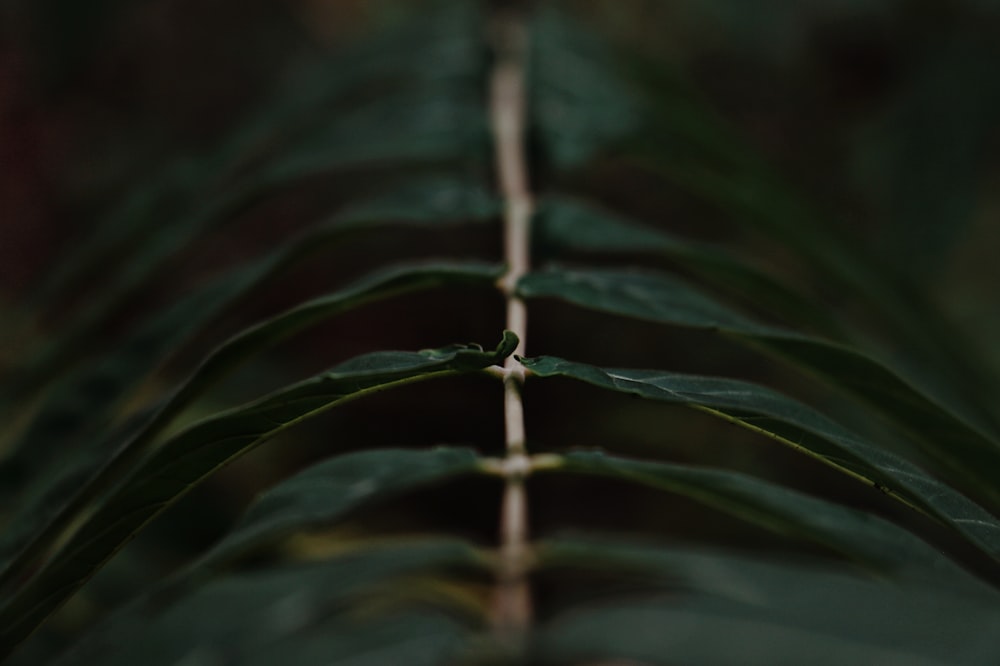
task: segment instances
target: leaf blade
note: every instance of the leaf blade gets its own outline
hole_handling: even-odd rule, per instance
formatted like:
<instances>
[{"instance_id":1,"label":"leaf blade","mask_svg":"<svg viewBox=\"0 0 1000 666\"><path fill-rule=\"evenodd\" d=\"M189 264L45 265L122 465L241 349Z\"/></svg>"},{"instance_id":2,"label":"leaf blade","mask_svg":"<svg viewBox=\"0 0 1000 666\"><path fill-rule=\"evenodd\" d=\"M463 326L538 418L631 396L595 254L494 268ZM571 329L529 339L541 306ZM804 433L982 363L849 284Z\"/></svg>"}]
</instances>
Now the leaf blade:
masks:
<instances>
[{"instance_id":1,"label":"leaf blade","mask_svg":"<svg viewBox=\"0 0 1000 666\"><path fill-rule=\"evenodd\" d=\"M762 348L818 375L835 386L878 410L909 434L912 442L950 474L992 507L1000 507L1000 493L990 470L1000 469L1000 445L964 416L955 413L911 386L883 364L853 348L760 323L708 297L684 283L661 274L597 270L554 269L526 275L518 285L519 294L528 298L558 298L589 309L653 322L722 332L749 346Z\"/></svg>"},{"instance_id":2,"label":"leaf blade","mask_svg":"<svg viewBox=\"0 0 1000 666\"><path fill-rule=\"evenodd\" d=\"M359 549L320 562L277 565L251 573L222 576L178 593L148 597L116 613L83 636L80 642L54 663L63 666L78 664L133 664L137 662L170 665L190 654L218 655L244 663L275 663L279 654L295 663L316 663L317 653L325 653L328 664L332 658L383 650L393 654L396 642L405 645L443 621L449 639L445 647L451 652L473 628L475 621L454 611L428 614L428 608L421 608L423 615L437 620L420 623L414 609L407 609L404 595L398 595L399 611L365 616L351 610L368 600L392 595L390 590L417 576L445 576L457 570L480 570L484 565L481 555L468 544L460 540L427 538ZM368 628L373 625L385 627L372 635ZM400 613L413 622L400 621Z\"/></svg>"},{"instance_id":3,"label":"leaf blade","mask_svg":"<svg viewBox=\"0 0 1000 666\"><path fill-rule=\"evenodd\" d=\"M347 400L404 383L483 369L511 354L517 343L516 336L506 331L503 341L491 352L464 345L421 352L382 352L355 358L328 372L291 386L256 401L201 421L171 438L141 465L99 506L48 564L16 592L0 609L0 654L6 654L94 573L146 523L202 479L227 462L284 429Z\"/></svg>"},{"instance_id":4,"label":"leaf blade","mask_svg":"<svg viewBox=\"0 0 1000 666\"><path fill-rule=\"evenodd\" d=\"M94 500L147 453L156 438L181 410L189 404L206 389L237 366L250 355L304 328L362 304L417 290L453 283L492 284L502 269L490 264L441 262L411 266L394 267L372 274L337 292L313 299L241 331L212 351L151 417L124 441L97 442L91 447L76 447L76 457L69 457L64 470L46 485L39 487L0 539L0 550L9 561L0 576L0 584L6 584L25 571L83 507ZM363 224L364 215L354 219ZM113 446L113 454L103 449ZM38 522L46 526L37 529Z\"/></svg>"},{"instance_id":5,"label":"leaf blade","mask_svg":"<svg viewBox=\"0 0 1000 666\"><path fill-rule=\"evenodd\" d=\"M542 377L562 376L586 382L603 388L669 403L697 406L741 426L764 433L842 471L847 471L885 492L891 490L908 502L934 516L995 560L1000 560L1000 521L975 503L906 460L866 442L816 411L781 394L761 386L735 380L644 370L605 369L551 357L523 360L532 374Z\"/></svg>"},{"instance_id":6,"label":"leaf blade","mask_svg":"<svg viewBox=\"0 0 1000 666\"><path fill-rule=\"evenodd\" d=\"M691 663L754 664L801 663L989 664L995 662L999 650L990 630L998 621L997 593L970 578L927 580L904 577L891 580L871 578L838 568L817 567L794 561L765 559L679 545L629 541L618 536L577 535L546 540L538 546L538 562L542 570L567 569L623 576L632 586L557 616L539 632L536 650L581 660L600 656Z\"/></svg>"},{"instance_id":7,"label":"leaf blade","mask_svg":"<svg viewBox=\"0 0 1000 666\"><path fill-rule=\"evenodd\" d=\"M930 547L908 532L869 513L844 507L743 474L721 469L633 459L610 455L600 451L574 451L564 454L561 465L543 469L547 473L565 473L595 475L636 483L678 494L768 530L817 544L869 566L896 571L940 572L953 573L956 567Z\"/></svg>"},{"instance_id":8,"label":"leaf blade","mask_svg":"<svg viewBox=\"0 0 1000 666\"><path fill-rule=\"evenodd\" d=\"M264 543L298 531L329 525L361 505L400 495L430 484L479 471L479 457L473 449L446 447L436 447L428 450L398 449L383 449L350 453L323 461L309 467L265 492L250 506L238 525L194 564L192 574L202 569L213 568Z\"/></svg>"}]
</instances>

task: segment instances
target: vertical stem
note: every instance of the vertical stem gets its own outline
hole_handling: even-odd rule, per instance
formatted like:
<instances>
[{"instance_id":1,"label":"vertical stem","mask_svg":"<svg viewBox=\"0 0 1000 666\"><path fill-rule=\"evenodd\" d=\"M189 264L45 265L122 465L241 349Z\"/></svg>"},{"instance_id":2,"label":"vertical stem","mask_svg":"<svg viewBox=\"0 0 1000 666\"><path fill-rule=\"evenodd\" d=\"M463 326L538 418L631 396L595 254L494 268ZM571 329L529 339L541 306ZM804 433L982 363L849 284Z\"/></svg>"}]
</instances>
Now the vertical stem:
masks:
<instances>
[{"instance_id":1,"label":"vertical stem","mask_svg":"<svg viewBox=\"0 0 1000 666\"><path fill-rule=\"evenodd\" d=\"M514 354L523 355L527 337L527 311L525 303L516 293L517 281L530 270L530 223L533 210L525 149L526 133L525 69L527 45L527 33L523 16L512 10L498 9L493 17L495 64L491 75L490 104L499 191L504 201L504 253L508 268L499 285L506 298L506 327L518 335L520 342ZM505 360L503 375L506 449L505 460L505 484L501 508L500 529L500 570L493 610L493 629L501 640L517 645L532 619L532 605L527 573L528 512L526 491L524 482L527 465L523 406L521 392L525 377L524 368L512 355Z\"/></svg>"}]
</instances>

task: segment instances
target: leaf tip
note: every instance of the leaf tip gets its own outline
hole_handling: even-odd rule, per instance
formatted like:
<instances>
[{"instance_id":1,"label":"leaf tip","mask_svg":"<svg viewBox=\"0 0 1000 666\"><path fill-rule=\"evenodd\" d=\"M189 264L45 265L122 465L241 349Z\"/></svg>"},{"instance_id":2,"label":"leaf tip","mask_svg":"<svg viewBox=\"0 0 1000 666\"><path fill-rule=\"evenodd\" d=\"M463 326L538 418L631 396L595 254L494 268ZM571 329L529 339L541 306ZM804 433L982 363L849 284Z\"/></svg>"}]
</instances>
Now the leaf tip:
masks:
<instances>
[{"instance_id":1,"label":"leaf tip","mask_svg":"<svg viewBox=\"0 0 1000 666\"><path fill-rule=\"evenodd\" d=\"M499 359L504 359L511 355L517 347L520 341L517 335L512 331L508 330L504 330L502 338L495 351L496 357Z\"/></svg>"}]
</instances>

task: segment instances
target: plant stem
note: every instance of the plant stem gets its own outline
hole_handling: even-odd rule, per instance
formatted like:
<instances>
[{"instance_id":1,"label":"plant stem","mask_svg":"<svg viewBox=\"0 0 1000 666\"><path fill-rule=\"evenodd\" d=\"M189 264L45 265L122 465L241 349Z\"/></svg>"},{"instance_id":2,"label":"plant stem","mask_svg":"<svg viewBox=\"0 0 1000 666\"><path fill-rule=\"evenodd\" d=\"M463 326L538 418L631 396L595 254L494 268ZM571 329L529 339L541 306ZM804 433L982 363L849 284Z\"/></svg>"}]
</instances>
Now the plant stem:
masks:
<instances>
[{"instance_id":1,"label":"plant stem","mask_svg":"<svg viewBox=\"0 0 1000 666\"><path fill-rule=\"evenodd\" d=\"M498 9L493 18L495 61L490 84L490 105L499 191L504 201L504 255L509 268L499 284L507 302L506 328L516 333L520 341L514 354L523 356L527 337L527 311L525 302L516 293L517 282L528 272L530 263L530 223L533 210L525 149L526 133L525 70L527 33L524 17L513 10ZM521 392L525 377L524 367L511 355L505 360L503 373L506 452L505 478L500 521L500 558L497 587L492 616L494 631L501 640L514 646L519 645L532 618L532 604L528 576L528 508L524 474L529 468L526 456L524 416Z\"/></svg>"}]
</instances>

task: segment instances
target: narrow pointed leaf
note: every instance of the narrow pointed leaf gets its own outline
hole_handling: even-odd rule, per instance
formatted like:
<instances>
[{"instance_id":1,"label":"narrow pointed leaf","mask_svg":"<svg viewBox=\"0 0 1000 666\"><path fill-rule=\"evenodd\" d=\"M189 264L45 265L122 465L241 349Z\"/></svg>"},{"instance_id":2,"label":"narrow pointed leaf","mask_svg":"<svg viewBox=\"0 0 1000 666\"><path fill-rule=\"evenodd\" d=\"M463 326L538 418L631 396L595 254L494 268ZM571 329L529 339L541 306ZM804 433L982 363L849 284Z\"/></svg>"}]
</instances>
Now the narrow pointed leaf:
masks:
<instances>
[{"instance_id":1,"label":"narrow pointed leaf","mask_svg":"<svg viewBox=\"0 0 1000 666\"><path fill-rule=\"evenodd\" d=\"M31 496L24 498L25 505L0 538L0 557L8 563L0 577L0 584L6 584L31 566L36 558L85 507L124 475L141 458L172 419L207 389L252 355L305 328L366 303L414 291L452 283L479 283L490 286L502 269L498 266L474 263L439 263L404 267L395 267L369 276L341 291L308 301L281 314L242 331L215 349L142 426L124 442L115 439L95 440L87 445L74 447L73 453L53 467L50 459L48 477L34 479ZM357 224L365 218L355 217Z\"/></svg>"},{"instance_id":2,"label":"narrow pointed leaf","mask_svg":"<svg viewBox=\"0 0 1000 666\"><path fill-rule=\"evenodd\" d=\"M869 566L892 571L952 571L955 567L930 547L906 531L869 513L841 506L743 474L726 470L623 458L595 451L574 451L565 455L561 466L543 469L548 473L593 474L661 489L681 495L776 533L820 545Z\"/></svg>"},{"instance_id":3,"label":"narrow pointed leaf","mask_svg":"<svg viewBox=\"0 0 1000 666\"><path fill-rule=\"evenodd\" d=\"M356 233L390 227L436 227L487 222L495 216L499 207L494 197L470 177L439 175L419 176L383 189L377 196L351 205L322 223L307 229L263 256L229 270L192 295L181 299L165 311L154 313L114 347L115 359L110 364L103 358L80 369L62 381L35 420L44 429L57 422L70 431L79 430L79 420L93 412L95 399L116 394L115 389L147 370L218 313L244 297L251 289L259 288L296 263ZM106 295L89 304L87 313L38 352L35 359L5 386L0 397L5 404L22 404L68 365L93 353L92 342L100 334L105 318L143 285L142 276L134 280L125 275L118 275L110 297ZM35 443L57 438L57 433L27 433L25 448L36 449ZM158 259L149 254L135 258L143 273ZM99 384L99 390L80 390L83 385ZM72 414L61 413L71 404ZM162 252L162 247L155 243L154 252ZM103 421L101 412L93 420ZM44 410L57 410L54 415Z\"/></svg>"},{"instance_id":4,"label":"narrow pointed leaf","mask_svg":"<svg viewBox=\"0 0 1000 666\"><path fill-rule=\"evenodd\" d=\"M938 555L931 553L927 561L937 563L936 576L927 576L928 569L896 570L888 577L873 578L851 566L762 555L741 555L728 550L634 538L618 534L589 534L583 533L546 539L537 544L535 552L539 569L569 569L620 575L643 587L645 592L686 592L746 602L763 601L776 593L763 582L781 572L842 576L854 580L878 581L903 586L913 585L946 587L957 595L963 595L989 605L1000 603L1000 592ZM891 524L885 538L902 535L898 542L904 548L908 542L918 545L918 552L929 553L927 545Z\"/></svg>"},{"instance_id":5,"label":"narrow pointed leaf","mask_svg":"<svg viewBox=\"0 0 1000 666\"><path fill-rule=\"evenodd\" d=\"M401 650L451 650L475 626L470 619L424 611L421 617L406 610L406 578L446 574L450 571L482 568L483 560L471 546L458 541L428 539L367 548L316 563L287 565L216 579L176 597L174 593L149 597L114 614L89 633L55 665L175 664L192 654L239 663L277 664L283 654L285 664L327 663L367 653L399 656ZM398 605L401 609L366 618L350 611L357 603L388 596L387 606ZM417 639L422 635L431 642L427 646ZM406 658L392 663L415 663ZM327 661L314 661L323 653ZM417 663L438 663L420 659Z\"/></svg>"},{"instance_id":6,"label":"narrow pointed leaf","mask_svg":"<svg viewBox=\"0 0 1000 666\"><path fill-rule=\"evenodd\" d=\"M665 402L692 406L771 438L836 468L932 515L994 559L1000 560L1000 520L952 488L934 478L912 463L886 450L866 442L847 429L805 405L765 387L741 381L646 370L605 369L549 357L523 360L533 374L542 377L562 376L581 380L603 388Z\"/></svg>"},{"instance_id":7,"label":"narrow pointed leaf","mask_svg":"<svg viewBox=\"0 0 1000 666\"><path fill-rule=\"evenodd\" d=\"M567 19L565 15L549 6L541 7L531 24L530 91L532 118L543 154L557 169L566 170L581 166L590 158L627 136L638 127L639 118L632 97L614 65L613 55L602 41Z\"/></svg>"},{"instance_id":8,"label":"narrow pointed leaf","mask_svg":"<svg viewBox=\"0 0 1000 666\"><path fill-rule=\"evenodd\" d=\"M662 256L694 271L719 289L745 299L756 306L770 308L786 320L803 323L830 335L841 336L840 327L827 311L785 284L776 280L763 271L731 254L724 248L673 235L629 221L616 214L598 208L581 200L550 196L541 202L535 226L537 243L543 248L550 248L559 251L596 252L618 252Z\"/></svg>"},{"instance_id":9,"label":"narrow pointed leaf","mask_svg":"<svg viewBox=\"0 0 1000 666\"><path fill-rule=\"evenodd\" d=\"M295 127L288 145L282 145L259 164L248 168L242 161L244 150L253 152L256 145L268 146L277 131L263 115L208 157L191 159L171 169L152 191L131 201L109 222L107 231L86 254L92 257L59 282L78 288L81 269L98 266L104 274L114 273L103 288L91 295L83 309L50 344L38 351L25 376L5 396L16 398L35 391L84 356L102 334L106 320L135 298L169 259L210 231L229 223L263 199L302 180L345 168L457 163L464 169L468 162L478 160L484 146L485 112L480 108L478 79L485 65L478 40L461 33L470 30L477 15L473 8L443 13L441 25L422 21L416 41L423 43L409 59L424 62L424 69L435 71L433 76L403 77L407 84L373 100L363 97L345 109L318 104L276 111L276 116ZM334 72L371 70L368 80L330 74L320 87L335 97L353 86L373 85L386 76L395 81L394 68L384 64L359 68L356 61L350 67L334 66ZM443 49L436 48L438 30L443 27L465 38ZM454 66L440 65L437 61L446 56L459 56ZM219 173L236 172L233 177L216 182ZM369 54L379 61L385 56L376 50ZM108 261L114 254L120 255L121 262Z\"/></svg>"},{"instance_id":10,"label":"narrow pointed leaf","mask_svg":"<svg viewBox=\"0 0 1000 666\"><path fill-rule=\"evenodd\" d=\"M788 561L772 562L726 553L589 536L554 539L540 544L537 553L540 568L564 568L640 577L643 586L629 598L612 598L561 614L537 633L536 658L560 661L623 656L655 663L781 664L799 663L842 664L846 663L911 664L993 664L1000 656L1000 647L992 636L1000 617L997 593L967 577L962 581L951 578L929 581L914 579L880 580Z\"/></svg>"},{"instance_id":11,"label":"narrow pointed leaf","mask_svg":"<svg viewBox=\"0 0 1000 666\"><path fill-rule=\"evenodd\" d=\"M6 654L90 577L147 522L214 471L269 438L299 422L319 414L340 403L406 383L435 377L479 370L501 361L516 347L517 337L508 332L496 350L488 352L477 347L457 346L418 352L379 352L352 359L323 374L278 391L256 401L204 420L168 439L95 509L54 557L0 607L0 654Z\"/></svg>"},{"instance_id":12,"label":"narrow pointed leaf","mask_svg":"<svg viewBox=\"0 0 1000 666\"><path fill-rule=\"evenodd\" d=\"M299 531L329 525L359 506L405 493L429 484L477 471L479 462L476 452L470 449L438 447L430 450L384 449L346 454L315 464L267 491L252 504L239 524L195 564L195 569L215 567L233 557L266 543Z\"/></svg>"},{"instance_id":13,"label":"narrow pointed leaf","mask_svg":"<svg viewBox=\"0 0 1000 666\"><path fill-rule=\"evenodd\" d=\"M32 304L42 306L114 260L119 250L154 227L157 210L172 208L174 200L200 197L197 185L230 177L238 168L245 168L247 159L267 148L286 151L289 140L315 130L316 125L329 122L332 111L360 86L401 79L415 86L426 80L467 77L478 68L475 57L481 52L481 43L469 29L480 17L472 6L452 6L429 14L337 53L297 67L288 81L262 100L248 116L207 155L186 158L166 166L148 182L137 185L134 195L124 202L69 256L47 275Z\"/></svg>"},{"instance_id":14,"label":"narrow pointed leaf","mask_svg":"<svg viewBox=\"0 0 1000 666\"><path fill-rule=\"evenodd\" d=\"M539 663L588 663L602 659L638 659L641 663L670 665L679 663L754 666L803 663L834 666L853 663L892 666L991 666L1000 656L994 637L1000 615L995 608L932 588L905 588L847 577L804 572L785 567L756 582L770 592L769 598L742 602L693 595L656 599L624 601L576 610L557 618L541 630L531 657Z\"/></svg>"},{"instance_id":15,"label":"narrow pointed leaf","mask_svg":"<svg viewBox=\"0 0 1000 666\"><path fill-rule=\"evenodd\" d=\"M540 121L543 144L551 131L558 143L563 122L572 129L574 117L595 108L594 118L604 117L612 104L633 114L632 131L604 135L594 132L594 139L605 148L616 147L616 156L634 160L632 166L661 177L726 212L729 220L752 233L761 233L817 269L814 276L847 302L863 304L869 316L883 327L889 340L904 339L914 352L897 362L913 378L946 395L952 409L962 408L1000 438L1000 424L994 407L1000 388L965 344L954 342L964 336L933 307L923 290L894 271L852 239L837 233L838 222L792 191L787 184L687 80L685 75L664 68L662 62L649 63L625 51L632 67L614 73L608 86L597 69L591 79L598 85L574 85L575 103L557 109L548 125ZM572 46L573 41L547 36L547 48L558 56L576 56L578 51L600 53L599 48L579 49ZM583 28L550 11L559 32L584 32ZM537 108L544 108L548 91L539 85ZM627 86L628 74L644 72L644 77ZM627 146L611 140L628 137ZM561 82L557 74L553 88L559 90Z\"/></svg>"},{"instance_id":16,"label":"narrow pointed leaf","mask_svg":"<svg viewBox=\"0 0 1000 666\"><path fill-rule=\"evenodd\" d=\"M178 202L205 198L204 186L227 182L247 167L247 161L266 151L287 156L290 145L329 123L338 106L351 101L351 93L366 85L402 80L413 88L444 80L459 81L470 79L480 72L481 43L469 28L479 19L475 7L453 7L444 8L337 54L298 67L290 81L265 97L229 135L209 154L180 159L161 170L149 182L138 184L133 195L115 209L80 246L47 276L32 305L43 306L62 293L121 259L121 251L139 241L145 247L155 246L157 227L171 222L161 219L162 212L176 210ZM173 223L184 225L180 218Z\"/></svg>"},{"instance_id":17,"label":"narrow pointed leaf","mask_svg":"<svg viewBox=\"0 0 1000 666\"><path fill-rule=\"evenodd\" d=\"M881 363L852 348L759 323L706 296L679 280L660 274L594 270L553 269L528 275L519 283L519 293L530 298L557 298L591 309L654 322L723 332L746 344L762 348L824 378L831 383L864 401L910 433L913 442L978 497L1000 509L1000 491L996 487L993 470L1000 469L1000 446L980 429L911 386Z\"/></svg>"},{"instance_id":18,"label":"narrow pointed leaf","mask_svg":"<svg viewBox=\"0 0 1000 666\"><path fill-rule=\"evenodd\" d=\"M495 198L469 179L437 175L409 180L388 189L375 198L349 207L326 222L310 229L269 253L226 272L204 287L161 312L156 312L115 344L113 354L96 359L64 378L46 399L27 431L16 444L13 459L0 462L0 476L7 476L6 492L13 490L11 485L26 481L31 477L31 457L47 461L51 458L51 445L62 442L72 433L86 432L88 426L105 423L111 416L110 411L123 392L158 365L162 360L221 311L246 297L252 290L261 288L283 271L308 256L339 241L349 234L389 227L409 226L435 228L473 222L484 223L497 213ZM58 341L61 346L79 347L82 341L70 335ZM11 388L23 400L26 386ZM16 468L6 475L3 468L12 464Z\"/></svg>"}]
</instances>

